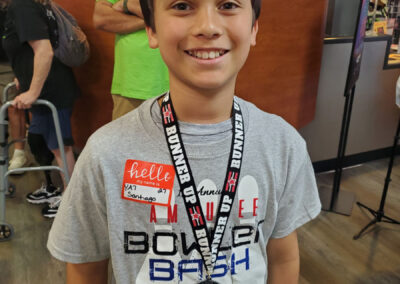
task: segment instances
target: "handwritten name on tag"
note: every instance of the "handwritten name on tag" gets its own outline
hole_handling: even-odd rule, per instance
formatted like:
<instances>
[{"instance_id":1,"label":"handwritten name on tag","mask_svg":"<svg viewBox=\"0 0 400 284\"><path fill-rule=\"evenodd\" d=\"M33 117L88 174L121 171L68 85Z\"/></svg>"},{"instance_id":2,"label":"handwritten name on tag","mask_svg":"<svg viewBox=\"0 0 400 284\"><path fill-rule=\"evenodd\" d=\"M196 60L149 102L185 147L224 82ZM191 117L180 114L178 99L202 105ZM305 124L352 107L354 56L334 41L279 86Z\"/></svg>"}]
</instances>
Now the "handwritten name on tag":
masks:
<instances>
[{"instance_id":1,"label":"handwritten name on tag","mask_svg":"<svg viewBox=\"0 0 400 284\"><path fill-rule=\"evenodd\" d=\"M173 189L175 174L174 168L172 165L160 164L150 162L135 160L127 160L125 166L122 189L122 198L127 200L155 205L166 206L170 205Z\"/></svg>"}]
</instances>

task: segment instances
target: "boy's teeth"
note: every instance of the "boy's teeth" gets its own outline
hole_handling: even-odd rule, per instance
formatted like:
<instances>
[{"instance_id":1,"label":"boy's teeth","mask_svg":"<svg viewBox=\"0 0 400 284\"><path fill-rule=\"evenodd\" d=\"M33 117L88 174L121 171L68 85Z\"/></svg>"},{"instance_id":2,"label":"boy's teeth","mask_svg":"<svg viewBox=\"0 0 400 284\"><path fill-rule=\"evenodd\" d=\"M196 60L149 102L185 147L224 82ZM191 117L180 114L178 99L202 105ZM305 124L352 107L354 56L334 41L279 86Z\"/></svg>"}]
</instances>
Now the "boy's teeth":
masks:
<instances>
[{"instance_id":1,"label":"boy's teeth","mask_svg":"<svg viewBox=\"0 0 400 284\"><path fill-rule=\"evenodd\" d=\"M211 52L203 51L188 51L189 55L193 56L197 58L204 59L212 59L220 57L222 54L223 56L223 52L222 50L220 51L209 51Z\"/></svg>"}]
</instances>

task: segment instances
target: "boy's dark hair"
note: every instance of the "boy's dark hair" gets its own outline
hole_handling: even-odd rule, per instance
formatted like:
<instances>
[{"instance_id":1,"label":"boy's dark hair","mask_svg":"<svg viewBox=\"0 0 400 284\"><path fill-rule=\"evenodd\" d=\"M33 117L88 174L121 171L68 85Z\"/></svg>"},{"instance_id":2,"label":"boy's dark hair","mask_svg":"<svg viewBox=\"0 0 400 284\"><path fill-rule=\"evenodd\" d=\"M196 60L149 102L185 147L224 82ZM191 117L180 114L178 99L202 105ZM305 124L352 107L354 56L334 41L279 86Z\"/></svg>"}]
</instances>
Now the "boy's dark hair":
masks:
<instances>
[{"instance_id":1,"label":"boy's dark hair","mask_svg":"<svg viewBox=\"0 0 400 284\"><path fill-rule=\"evenodd\" d=\"M154 17L154 0L140 0L140 4L141 6L142 12L146 26L148 26L155 30ZM253 10L253 22L259 18L261 9L261 4L262 0L251 0L251 2Z\"/></svg>"}]
</instances>

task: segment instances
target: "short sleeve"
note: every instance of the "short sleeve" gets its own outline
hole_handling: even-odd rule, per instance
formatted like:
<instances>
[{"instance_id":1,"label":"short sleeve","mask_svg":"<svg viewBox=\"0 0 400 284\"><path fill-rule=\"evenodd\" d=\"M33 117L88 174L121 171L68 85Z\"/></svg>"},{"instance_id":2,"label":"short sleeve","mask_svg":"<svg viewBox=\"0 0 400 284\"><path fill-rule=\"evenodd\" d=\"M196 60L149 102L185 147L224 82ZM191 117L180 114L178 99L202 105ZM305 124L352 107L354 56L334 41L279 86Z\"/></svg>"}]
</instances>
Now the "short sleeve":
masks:
<instances>
[{"instance_id":1,"label":"short sleeve","mask_svg":"<svg viewBox=\"0 0 400 284\"><path fill-rule=\"evenodd\" d=\"M110 254L107 219L105 191L103 183L101 164L96 156L95 147L91 144L89 139L86 147L82 152L75 166L73 175L68 186L63 195L61 204L49 234L47 246L51 254L56 258L64 262L81 263L98 261L109 258Z\"/></svg>"},{"instance_id":2,"label":"short sleeve","mask_svg":"<svg viewBox=\"0 0 400 284\"><path fill-rule=\"evenodd\" d=\"M34 1L25 1L15 0L15 3L12 3L11 7L14 18L16 31L18 35L19 39L21 43L33 40L49 39L48 24L45 17L46 17L44 7L42 11L39 3L35 3Z\"/></svg>"},{"instance_id":3,"label":"short sleeve","mask_svg":"<svg viewBox=\"0 0 400 284\"><path fill-rule=\"evenodd\" d=\"M278 209L276 221L271 237L274 238L282 238L288 235L304 224L313 219L321 212L321 205L316 184L314 171L308 154L306 148L305 142L302 139L290 152L288 160L288 165L286 173L286 177L283 184L283 192L277 201L278 205Z\"/></svg>"}]
</instances>

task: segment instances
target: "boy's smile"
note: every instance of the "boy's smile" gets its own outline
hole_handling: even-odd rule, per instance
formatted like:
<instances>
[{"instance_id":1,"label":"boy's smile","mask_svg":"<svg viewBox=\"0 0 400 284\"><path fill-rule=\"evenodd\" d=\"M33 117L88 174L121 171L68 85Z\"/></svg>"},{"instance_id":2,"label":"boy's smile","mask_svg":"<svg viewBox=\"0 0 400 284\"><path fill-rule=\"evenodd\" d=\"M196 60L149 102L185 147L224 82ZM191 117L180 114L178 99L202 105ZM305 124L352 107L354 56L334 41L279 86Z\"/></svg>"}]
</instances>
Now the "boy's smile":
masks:
<instances>
[{"instance_id":1,"label":"boy's smile","mask_svg":"<svg viewBox=\"0 0 400 284\"><path fill-rule=\"evenodd\" d=\"M255 45L255 40L257 32L257 22L253 25L252 5L250 0L233 0L229 1L213 0L154 0L155 31L147 28L150 46L154 48L159 47L161 54L169 69L170 75L171 89L177 85L188 87L193 90L212 92L229 91L233 95L236 78L239 71L245 62L251 45Z\"/></svg>"},{"instance_id":2,"label":"boy's smile","mask_svg":"<svg viewBox=\"0 0 400 284\"><path fill-rule=\"evenodd\" d=\"M208 49L197 49L185 50L185 52L191 56L195 57L195 58L207 60L208 59L213 59L221 57L229 51L224 49L220 49L214 48L216 49L210 48Z\"/></svg>"}]
</instances>

